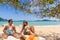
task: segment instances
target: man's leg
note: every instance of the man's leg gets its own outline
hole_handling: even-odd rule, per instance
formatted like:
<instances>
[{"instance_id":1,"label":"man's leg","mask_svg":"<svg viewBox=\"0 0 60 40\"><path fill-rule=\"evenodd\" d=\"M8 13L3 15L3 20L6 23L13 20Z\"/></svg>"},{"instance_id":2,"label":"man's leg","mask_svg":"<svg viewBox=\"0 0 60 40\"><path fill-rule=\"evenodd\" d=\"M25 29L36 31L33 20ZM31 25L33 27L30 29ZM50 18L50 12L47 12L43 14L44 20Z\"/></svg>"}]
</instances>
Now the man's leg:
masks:
<instances>
[{"instance_id":1,"label":"man's leg","mask_svg":"<svg viewBox=\"0 0 60 40\"><path fill-rule=\"evenodd\" d=\"M8 35L9 34L6 33L2 34L2 40L7 39Z\"/></svg>"}]
</instances>

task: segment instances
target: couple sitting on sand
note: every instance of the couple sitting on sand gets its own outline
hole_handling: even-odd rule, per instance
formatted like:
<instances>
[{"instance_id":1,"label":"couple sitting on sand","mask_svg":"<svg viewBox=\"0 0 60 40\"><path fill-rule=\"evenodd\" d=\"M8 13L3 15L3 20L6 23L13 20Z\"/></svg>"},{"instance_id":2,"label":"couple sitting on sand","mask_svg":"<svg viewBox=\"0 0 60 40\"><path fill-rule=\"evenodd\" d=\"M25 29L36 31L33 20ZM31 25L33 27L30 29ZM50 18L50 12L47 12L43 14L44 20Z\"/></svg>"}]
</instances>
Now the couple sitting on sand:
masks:
<instances>
[{"instance_id":1,"label":"couple sitting on sand","mask_svg":"<svg viewBox=\"0 0 60 40\"><path fill-rule=\"evenodd\" d=\"M34 27L33 26L29 27L28 24L28 22L26 21L23 22L22 29L20 33L17 33L16 30L15 25L14 27L13 23L11 19L9 20L7 25L5 25L5 27L3 31L4 33L2 35L2 40L8 37L9 36L13 36L17 38L19 38L23 40L26 40L24 39L24 35L32 35L33 33L35 36ZM21 34L25 34L23 35Z\"/></svg>"}]
</instances>

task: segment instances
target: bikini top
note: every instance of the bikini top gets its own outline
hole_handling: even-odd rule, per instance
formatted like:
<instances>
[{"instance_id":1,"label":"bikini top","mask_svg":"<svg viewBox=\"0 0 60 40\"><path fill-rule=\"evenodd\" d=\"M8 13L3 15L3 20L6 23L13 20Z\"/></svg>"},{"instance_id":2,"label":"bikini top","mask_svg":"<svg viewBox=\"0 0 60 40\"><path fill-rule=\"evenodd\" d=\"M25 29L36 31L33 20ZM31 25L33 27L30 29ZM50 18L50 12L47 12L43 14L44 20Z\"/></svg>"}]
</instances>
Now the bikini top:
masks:
<instances>
[{"instance_id":1,"label":"bikini top","mask_svg":"<svg viewBox=\"0 0 60 40\"><path fill-rule=\"evenodd\" d=\"M29 31L29 26L25 26L24 29L23 33L26 34L26 31Z\"/></svg>"}]
</instances>

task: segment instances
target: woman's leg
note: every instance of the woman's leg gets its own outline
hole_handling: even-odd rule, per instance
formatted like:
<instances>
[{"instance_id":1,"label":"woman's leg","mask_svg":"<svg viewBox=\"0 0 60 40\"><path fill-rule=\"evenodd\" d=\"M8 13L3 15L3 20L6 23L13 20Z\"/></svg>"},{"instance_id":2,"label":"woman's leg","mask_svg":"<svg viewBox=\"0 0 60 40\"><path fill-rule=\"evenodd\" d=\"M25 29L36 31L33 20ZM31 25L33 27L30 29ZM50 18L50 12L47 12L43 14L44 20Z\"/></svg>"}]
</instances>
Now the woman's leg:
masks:
<instances>
[{"instance_id":1,"label":"woman's leg","mask_svg":"<svg viewBox=\"0 0 60 40\"><path fill-rule=\"evenodd\" d=\"M25 38L22 34L18 33L14 33L11 35L18 39L25 40Z\"/></svg>"},{"instance_id":2,"label":"woman's leg","mask_svg":"<svg viewBox=\"0 0 60 40\"><path fill-rule=\"evenodd\" d=\"M13 33L12 36L14 36L14 37L19 39L19 37L18 33Z\"/></svg>"},{"instance_id":3,"label":"woman's leg","mask_svg":"<svg viewBox=\"0 0 60 40\"><path fill-rule=\"evenodd\" d=\"M35 29L32 25L30 28L30 31L33 33L30 33L36 36L39 36L35 33Z\"/></svg>"},{"instance_id":4,"label":"woman's leg","mask_svg":"<svg viewBox=\"0 0 60 40\"><path fill-rule=\"evenodd\" d=\"M20 38L21 40L25 40L25 36L20 34Z\"/></svg>"},{"instance_id":5,"label":"woman's leg","mask_svg":"<svg viewBox=\"0 0 60 40\"><path fill-rule=\"evenodd\" d=\"M33 26L31 26L30 29L31 32L34 33L35 33L35 30Z\"/></svg>"},{"instance_id":6,"label":"woman's leg","mask_svg":"<svg viewBox=\"0 0 60 40\"><path fill-rule=\"evenodd\" d=\"M34 34L35 30L33 26L32 26L28 29L30 30L26 30L26 34L29 35L30 35Z\"/></svg>"},{"instance_id":7,"label":"woman's leg","mask_svg":"<svg viewBox=\"0 0 60 40\"><path fill-rule=\"evenodd\" d=\"M7 39L8 35L9 34L6 33L2 34L2 40Z\"/></svg>"}]
</instances>

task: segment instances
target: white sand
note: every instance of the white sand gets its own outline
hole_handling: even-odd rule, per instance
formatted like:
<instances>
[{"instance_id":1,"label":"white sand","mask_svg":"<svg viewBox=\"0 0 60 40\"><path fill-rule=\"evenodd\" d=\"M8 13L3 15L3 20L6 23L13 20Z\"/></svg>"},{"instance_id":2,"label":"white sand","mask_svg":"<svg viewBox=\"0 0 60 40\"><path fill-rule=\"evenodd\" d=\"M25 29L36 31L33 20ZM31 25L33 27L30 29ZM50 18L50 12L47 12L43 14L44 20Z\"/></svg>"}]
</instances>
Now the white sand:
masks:
<instances>
[{"instance_id":1,"label":"white sand","mask_svg":"<svg viewBox=\"0 0 60 40\"><path fill-rule=\"evenodd\" d=\"M3 40L19 40L21 39L17 39L12 36L8 36L8 38L6 39Z\"/></svg>"},{"instance_id":2,"label":"white sand","mask_svg":"<svg viewBox=\"0 0 60 40\"><path fill-rule=\"evenodd\" d=\"M34 25L36 33L39 34L45 35L55 32L56 33L60 33L60 25L53 25L55 26L52 25L50 26L37 26L35 27ZM0 27L0 36L3 32L3 27ZM16 27L17 32L20 32L21 28L22 27ZM11 40L10 38L9 40ZM12 38L13 38L13 37L12 36ZM15 39L15 38L14 37L14 39Z\"/></svg>"},{"instance_id":3,"label":"white sand","mask_svg":"<svg viewBox=\"0 0 60 40\"><path fill-rule=\"evenodd\" d=\"M52 26L48 25L50 26L34 26L35 28L36 33L44 33L44 34L53 32L58 33L60 33L60 25L53 25L55 26L51 25ZM16 30L19 34L21 30L21 27L16 27ZM5 27L0 27L0 34L3 33L3 28Z\"/></svg>"},{"instance_id":4,"label":"white sand","mask_svg":"<svg viewBox=\"0 0 60 40\"><path fill-rule=\"evenodd\" d=\"M33 26L35 27L35 31L38 33L40 33L41 32L45 34L46 33L54 32L59 33L60 33L60 25L53 25L55 26L52 25L50 26ZM21 29L21 27L16 27L16 31L20 33ZM5 27L0 27L0 34L3 33L3 28Z\"/></svg>"},{"instance_id":5,"label":"white sand","mask_svg":"<svg viewBox=\"0 0 60 40\"><path fill-rule=\"evenodd\" d=\"M8 36L8 38L6 39L3 40L19 40L21 39L17 39L12 36ZM45 38L41 37L39 37L39 40L45 40Z\"/></svg>"}]
</instances>

